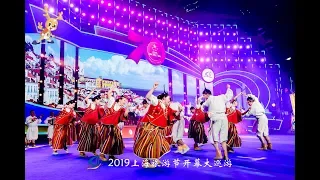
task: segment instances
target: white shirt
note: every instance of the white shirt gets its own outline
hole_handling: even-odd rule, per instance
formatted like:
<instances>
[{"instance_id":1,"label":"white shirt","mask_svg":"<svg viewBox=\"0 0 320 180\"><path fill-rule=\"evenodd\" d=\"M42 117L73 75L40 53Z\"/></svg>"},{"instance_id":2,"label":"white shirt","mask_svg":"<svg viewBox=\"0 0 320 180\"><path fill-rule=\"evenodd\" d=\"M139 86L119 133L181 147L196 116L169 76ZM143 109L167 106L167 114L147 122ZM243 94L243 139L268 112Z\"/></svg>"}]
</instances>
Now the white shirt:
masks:
<instances>
[{"instance_id":1,"label":"white shirt","mask_svg":"<svg viewBox=\"0 0 320 180\"><path fill-rule=\"evenodd\" d=\"M54 120L55 118L56 117L52 117L50 116L46 118L44 122L46 124L50 126L52 125L50 123L49 125L49 120Z\"/></svg>"},{"instance_id":2,"label":"white shirt","mask_svg":"<svg viewBox=\"0 0 320 180\"><path fill-rule=\"evenodd\" d=\"M216 96L210 95L206 101L201 105L203 106L207 106L208 108L208 112L213 113L211 114L216 114L225 113L226 109L226 103L230 101L232 99L233 95L233 91L229 88L228 87L226 94L224 94Z\"/></svg>"},{"instance_id":3,"label":"white shirt","mask_svg":"<svg viewBox=\"0 0 320 180\"><path fill-rule=\"evenodd\" d=\"M146 114L149 108L149 106L147 106L147 108L142 107L142 108L136 110L135 113L138 114L136 115L141 117L144 116Z\"/></svg>"},{"instance_id":4,"label":"white shirt","mask_svg":"<svg viewBox=\"0 0 320 180\"><path fill-rule=\"evenodd\" d=\"M156 106L158 105L159 101L156 96L152 95L148 98L149 100L151 105ZM163 109L167 108L165 106L165 104L163 104L160 100L160 105Z\"/></svg>"},{"instance_id":5,"label":"white shirt","mask_svg":"<svg viewBox=\"0 0 320 180\"><path fill-rule=\"evenodd\" d=\"M251 106L250 110L249 110L247 114L246 112L246 116L251 116L249 115L256 116L260 116L264 114L265 114L265 110L261 103L259 101L257 97L251 94L249 94L248 97L250 97L254 99L254 101Z\"/></svg>"},{"instance_id":6,"label":"white shirt","mask_svg":"<svg viewBox=\"0 0 320 180\"><path fill-rule=\"evenodd\" d=\"M30 127L37 127L39 123L40 125L41 121L41 120L38 119L34 116L35 117L29 116L26 118L26 124ZM34 118L36 118L36 120L34 121L31 120Z\"/></svg>"},{"instance_id":7,"label":"white shirt","mask_svg":"<svg viewBox=\"0 0 320 180\"><path fill-rule=\"evenodd\" d=\"M114 110L117 111L122 107L117 103L115 103L115 102L115 98L114 97L110 97L109 99L108 97L107 106L109 108L111 108L114 103L116 104L114 106Z\"/></svg>"}]
</instances>

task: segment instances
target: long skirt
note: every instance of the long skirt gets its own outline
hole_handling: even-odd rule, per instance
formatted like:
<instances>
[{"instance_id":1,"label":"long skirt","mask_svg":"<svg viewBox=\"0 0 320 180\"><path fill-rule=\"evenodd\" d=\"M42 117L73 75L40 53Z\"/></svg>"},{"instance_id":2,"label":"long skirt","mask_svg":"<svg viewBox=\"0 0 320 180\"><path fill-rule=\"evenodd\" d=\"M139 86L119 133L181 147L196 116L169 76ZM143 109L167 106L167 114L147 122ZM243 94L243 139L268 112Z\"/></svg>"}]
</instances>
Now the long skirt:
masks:
<instances>
[{"instance_id":1,"label":"long skirt","mask_svg":"<svg viewBox=\"0 0 320 180\"><path fill-rule=\"evenodd\" d=\"M158 159L160 158L167 153L170 152L170 146L166 139L165 138L164 129L153 125L149 123L144 123L144 124L134 144L133 149L134 153L139 157L142 158L146 158L150 159L154 158Z\"/></svg>"},{"instance_id":2,"label":"long skirt","mask_svg":"<svg viewBox=\"0 0 320 180\"><path fill-rule=\"evenodd\" d=\"M139 121L138 121L135 132L134 137L133 138L135 142L137 136L139 136L139 134L140 134L144 123Z\"/></svg>"},{"instance_id":3,"label":"long skirt","mask_svg":"<svg viewBox=\"0 0 320 180\"><path fill-rule=\"evenodd\" d=\"M32 127L28 127L26 135L27 140L37 140L38 138L38 126L30 126Z\"/></svg>"},{"instance_id":4,"label":"long skirt","mask_svg":"<svg viewBox=\"0 0 320 180\"><path fill-rule=\"evenodd\" d=\"M170 146L171 145L175 144L175 142L173 140L172 133L173 123L172 125L168 125L168 126L164 128L164 134L166 139Z\"/></svg>"},{"instance_id":5,"label":"long skirt","mask_svg":"<svg viewBox=\"0 0 320 180\"><path fill-rule=\"evenodd\" d=\"M54 127L53 125L49 125L48 127L47 134L48 132L47 138L52 139L53 135Z\"/></svg>"},{"instance_id":6,"label":"long skirt","mask_svg":"<svg viewBox=\"0 0 320 180\"><path fill-rule=\"evenodd\" d=\"M81 152L91 152L95 153L98 148L99 150L99 145L100 135L98 129L98 127L94 124L88 124L83 122L81 128L80 135L80 139L79 141L77 150ZM75 130L76 130L75 126L74 129Z\"/></svg>"},{"instance_id":7,"label":"long skirt","mask_svg":"<svg viewBox=\"0 0 320 180\"><path fill-rule=\"evenodd\" d=\"M228 124L228 138L227 145L230 147L241 147L242 143L241 139L238 134L237 129L234 123L230 122Z\"/></svg>"},{"instance_id":8,"label":"long skirt","mask_svg":"<svg viewBox=\"0 0 320 180\"><path fill-rule=\"evenodd\" d=\"M66 149L67 145L72 145L72 140L70 132L70 128L69 125L65 125L57 124L55 125L54 126L54 131L52 141L52 148L56 150L62 149Z\"/></svg>"},{"instance_id":9,"label":"long skirt","mask_svg":"<svg viewBox=\"0 0 320 180\"><path fill-rule=\"evenodd\" d=\"M124 145L122 137L121 132L118 126L108 125L102 125L100 133L101 140L100 153L104 154L115 155L119 155L123 154L124 149Z\"/></svg>"},{"instance_id":10,"label":"long skirt","mask_svg":"<svg viewBox=\"0 0 320 180\"><path fill-rule=\"evenodd\" d=\"M198 143L204 144L208 142L208 138L206 134L205 135L205 131L203 123L197 122L199 121L192 121L194 120L190 121L189 125L188 134L188 138L193 138L195 143L197 144Z\"/></svg>"}]
</instances>

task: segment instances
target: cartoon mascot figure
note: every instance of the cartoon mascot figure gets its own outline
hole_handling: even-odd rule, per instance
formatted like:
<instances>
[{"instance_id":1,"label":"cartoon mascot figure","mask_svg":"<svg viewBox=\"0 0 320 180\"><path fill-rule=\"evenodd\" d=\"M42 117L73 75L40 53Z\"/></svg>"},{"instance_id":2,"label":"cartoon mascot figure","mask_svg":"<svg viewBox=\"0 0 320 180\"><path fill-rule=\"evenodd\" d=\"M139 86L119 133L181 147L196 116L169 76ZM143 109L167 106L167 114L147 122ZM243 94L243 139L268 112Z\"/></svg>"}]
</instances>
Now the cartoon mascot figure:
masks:
<instances>
[{"instance_id":1,"label":"cartoon mascot figure","mask_svg":"<svg viewBox=\"0 0 320 180\"><path fill-rule=\"evenodd\" d=\"M58 25L58 20L62 20L63 18L62 19L63 12L61 12L59 13L57 18L51 18L48 11L48 6L46 3L44 6L44 16L46 17L45 28L43 28L42 23L43 22L38 22L38 28L41 32L40 33L40 38L37 42L36 40L31 44L39 44L44 40L48 43L54 43L54 41L50 39L50 38L55 36L52 34L52 31L54 31L57 29Z\"/></svg>"}]
</instances>

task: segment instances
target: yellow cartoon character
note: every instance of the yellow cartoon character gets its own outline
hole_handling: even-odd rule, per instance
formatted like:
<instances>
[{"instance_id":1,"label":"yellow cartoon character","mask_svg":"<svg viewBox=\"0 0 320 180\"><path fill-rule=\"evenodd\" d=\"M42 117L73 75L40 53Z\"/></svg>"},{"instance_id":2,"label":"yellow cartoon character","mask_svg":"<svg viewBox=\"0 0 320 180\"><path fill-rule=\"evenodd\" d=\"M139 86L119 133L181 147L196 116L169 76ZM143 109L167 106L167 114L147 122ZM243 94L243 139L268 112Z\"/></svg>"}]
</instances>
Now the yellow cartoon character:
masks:
<instances>
[{"instance_id":1,"label":"yellow cartoon character","mask_svg":"<svg viewBox=\"0 0 320 180\"><path fill-rule=\"evenodd\" d=\"M44 40L46 40L47 43L54 43L54 41L50 38L55 36L52 33L52 31L54 31L57 29L58 25L58 20L62 20L63 19L62 16L63 12L60 12L57 18L51 18L48 11L48 6L46 3L44 6L44 16L46 17L45 28L43 28L42 23L43 22L38 22L38 26L37 26L40 31L41 31L40 34L41 35L39 40L37 42L36 40L31 43L34 44L39 44Z\"/></svg>"}]
</instances>

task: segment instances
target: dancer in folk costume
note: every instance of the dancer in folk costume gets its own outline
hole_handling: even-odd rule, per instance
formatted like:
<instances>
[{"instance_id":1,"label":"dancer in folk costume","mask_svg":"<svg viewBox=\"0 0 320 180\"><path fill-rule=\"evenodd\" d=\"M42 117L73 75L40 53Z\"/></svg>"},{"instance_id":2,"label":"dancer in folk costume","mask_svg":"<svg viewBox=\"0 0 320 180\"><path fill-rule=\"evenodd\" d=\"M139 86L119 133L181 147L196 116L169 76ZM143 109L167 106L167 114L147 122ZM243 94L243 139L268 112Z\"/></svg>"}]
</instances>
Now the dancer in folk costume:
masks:
<instances>
[{"instance_id":1,"label":"dancer in folk costume","mask_svg":"<svg viewBox=\"0 0 320 180\"><path fill-rule=\"evenodd\" d=\"M213 96L210 90L206 89L203 91L203 95L204 99L206 99L202 106L204 106L208 107L208 116L210 119L209 135L209 139L210 143L212 143L216 150L216 155L214 159L217 160L226 159L224 160L229 160L228 155L227 147L226 143L228 139L228 121L226 113L225 115L226 107L226 103L227 103L231 100L233 96L233 92L230 88L230 87L229 83L227 86L227 90L226 94L219 95L217 96ZM221 151L219 147L219 142L221 143L224 153L224 158L222 155Z\"/></svg>"},{"instance_id":2,"label":"dancer in folk costume","mask_svg":"<svg viewBox=\"0 0 320 180\"><path fill-rule=\"evenodd\" d=\"M184 154L191 149L184 143L182 139L184 134L185 125L184 114L184 108L180 103L176 102L177 103L170 103L170 108L180 114L177 116L175 116L175 118L172 129L172 138L174 142L175 143L179 146L178 147L177 151L174 152Z\"/></svg>"},{"instance_id":3,"label":"dancer in folk costume","mask_svg":"<svg viewBox=\"0 0 320 180\"><path fill-rule=\"evenodd\" d=\"M116 159L115 155L119 155L123 154L124 146L121 131L118 125L121 122L125 121L127 117L129 112L128 107L126 110L124 107L128 102L128 100L123 96L119 97L116 101L112 94L112 92L115 87L112 87L108 93L107 95L108 101L105 107L105 114L101 119L101 129L100 134L101 138L100 153L100 159L103 161L107 161L105 155L109 155L109 159Z\"/></svg>"},{"instance_id":4,"label":"dancer in folk costume","mask_svg":"<svg viewBox=\"0 0 320 180\"><path fill-rule=\"evenodd\" d=\"M144 124L136 138L133 148L135 154L139 157L144 158L143 167L147 168L149 167L153 168L157 166L160 162L160 158L167 153L170 152L170 147L169 143L165 139L164 129L167 125L168 119L170 122L171 113L173 113L172 109L168 107L170 103L170 97L165 91L157 97L154 96L153 93L159 84L155 83L152 89L147 93L146 97L150 102L150 106L147 113L140 121ZM156 164L152 164L149 160L155 160Z\"/></svg>"},{"instance_id":5,"label":"dancer in folk costume","mask_svg":"<svg viewBox=\"0 0 320 180\"><path fill-rule=\"evenodd\" d=\"M242 121L242 113L238 110L236 108L238 104L236 98L242 94L243 93L240 93L230 101L230 105L231 106L227 107L226 112L228 120L228 135L227 148L228 152L234 153L234 147L241 147L242 143L241 139L238 134L237 129L235 124L236 124Z\"/></svg>"},{"instance_id":6,"label":"dancer in folk costume","mask_svg":"<svg viewBox=\"0 0 320 180\"><path fill-rule=\"evenodd\" d=\"M247 97L247 102L249 106L249 109L243 113L244 115L249 116L256 116L254 117L258 120L254 123L256 124L257 122L257 136L259 140L261 143L261 147L257 149L262 150L270 150L272 149L272 145L269 135L268 119L265 113L265 110L259 100L255 95L251 94L246 95L246 94L242 93ZM265 143L263 139L265 139L266 143Z\"/></svg>"},{"instance_id":7,"label":"dancer in folk costume","mask_svg":"<svg viewBox=\"0 0 320 180\"><path fill-rule=\"evenodd\" d=\"M48 125L47 135L49 142L50 147L52 144L52 140L54 128L54 123L55 119L54 112L50 112L50 116L45 119L44 123Z\"/></svg>"},{"instance_id":8,"label":"dancer in folk costume","mask_svg":"<svg viewBox=\"0 0 320 180\"><path fill-rule=\"evenodd\" d=\"M94 88L85 99L85 103L87 104L87 107L83 116L81 119L81 123L80 138L77 150L80 152L80 156L82 157L86 157L85 151L86 152L90 152L96 155L96 151L99 147L100 143L99 145L100 136L97 124L99 123L99 119L102 117L103 113L103 107L100 106L100 99L101 99L100 95L98 95L92 98L92 102L89 102L89 99L94 92L95 90Z\"/></svg>"},{"instance_id":9,"label":"dancer in folk costume","mask_svg":"<svg viewBox=\"0 0 320 180\"><path fill-rule=\"evenodd\" d=\"M76 114L74 110L75 102L76 101L72 100L68 102L67 101L66 106L64 106L62 110L56 118L55 122L54 123L54 129L52 141L53 154L55 155L58 154L57 150L64 149L68 154L68 150L67 145L72 145L72 140L69 131L69 126L73 119L76 118Z\"/></svg>"},{"instance_id":10,"label":"dancer in folk costume","mask_svg":"<svg viewBox=\"0 0 320 180\"><path fill-rule=\"evenodd\" d=\"M30 117L29 115L26 119L26 123L28 127L27 129L26 138L28 142L28 144L32 146L32 147L36 147L35 142L38 138L38 124L42 123L41 122L41 121L38 117L37 118L35 113L32 109L30 112Z\"/></svg>"},{"instance_id":11,"label":"dancer in folk costume","mask_svg":"<svg viewBox=\"0 0 320 180\"><path fill-rule=\"evenodd\" d=\"M175 147L175 143L172 137L172 130L174 122L170 121L167 121L167 125L164 129L164 132L165 138L170 145L172 145L172 147Z\"/></svg>"},{"instance_id":12,"label":"dancer in folk costume","mask_svg":"<svg viewBox=\"0 0 320 180\"><path fill-rule=\"evenodd\" d=\"M202 106L203 102L201 102L201 98L200 98L196 100L196 108L192 107L190 109L192 115L190 119L189 126L188 134L188 138L193 138L194 140L194 150L199 151L197 150L201 150L199 146L200 146L207 143L208 142L208 138L206 134L205 133L204 123L209 121L209 119L207 113L204 112Z\"/></svg>"},{"instance_id":13,"label":"dancer in folk costume","mask_svg":"<svg viewBox=\"0 0 320 180\"><path fill-rule=\"evenodd\" d=\"M142 106L137 108L136 107L135 113L138 118L139 118L138 121L134 136L134 140L136 140L137 135L138 137L139 132L141 129L142 126L143 128L143 122L140 121L145 115L147 112L149 108L149 102L148 104L147 100L144 99L142 102Z\"/></svg>"}]
</instances>

